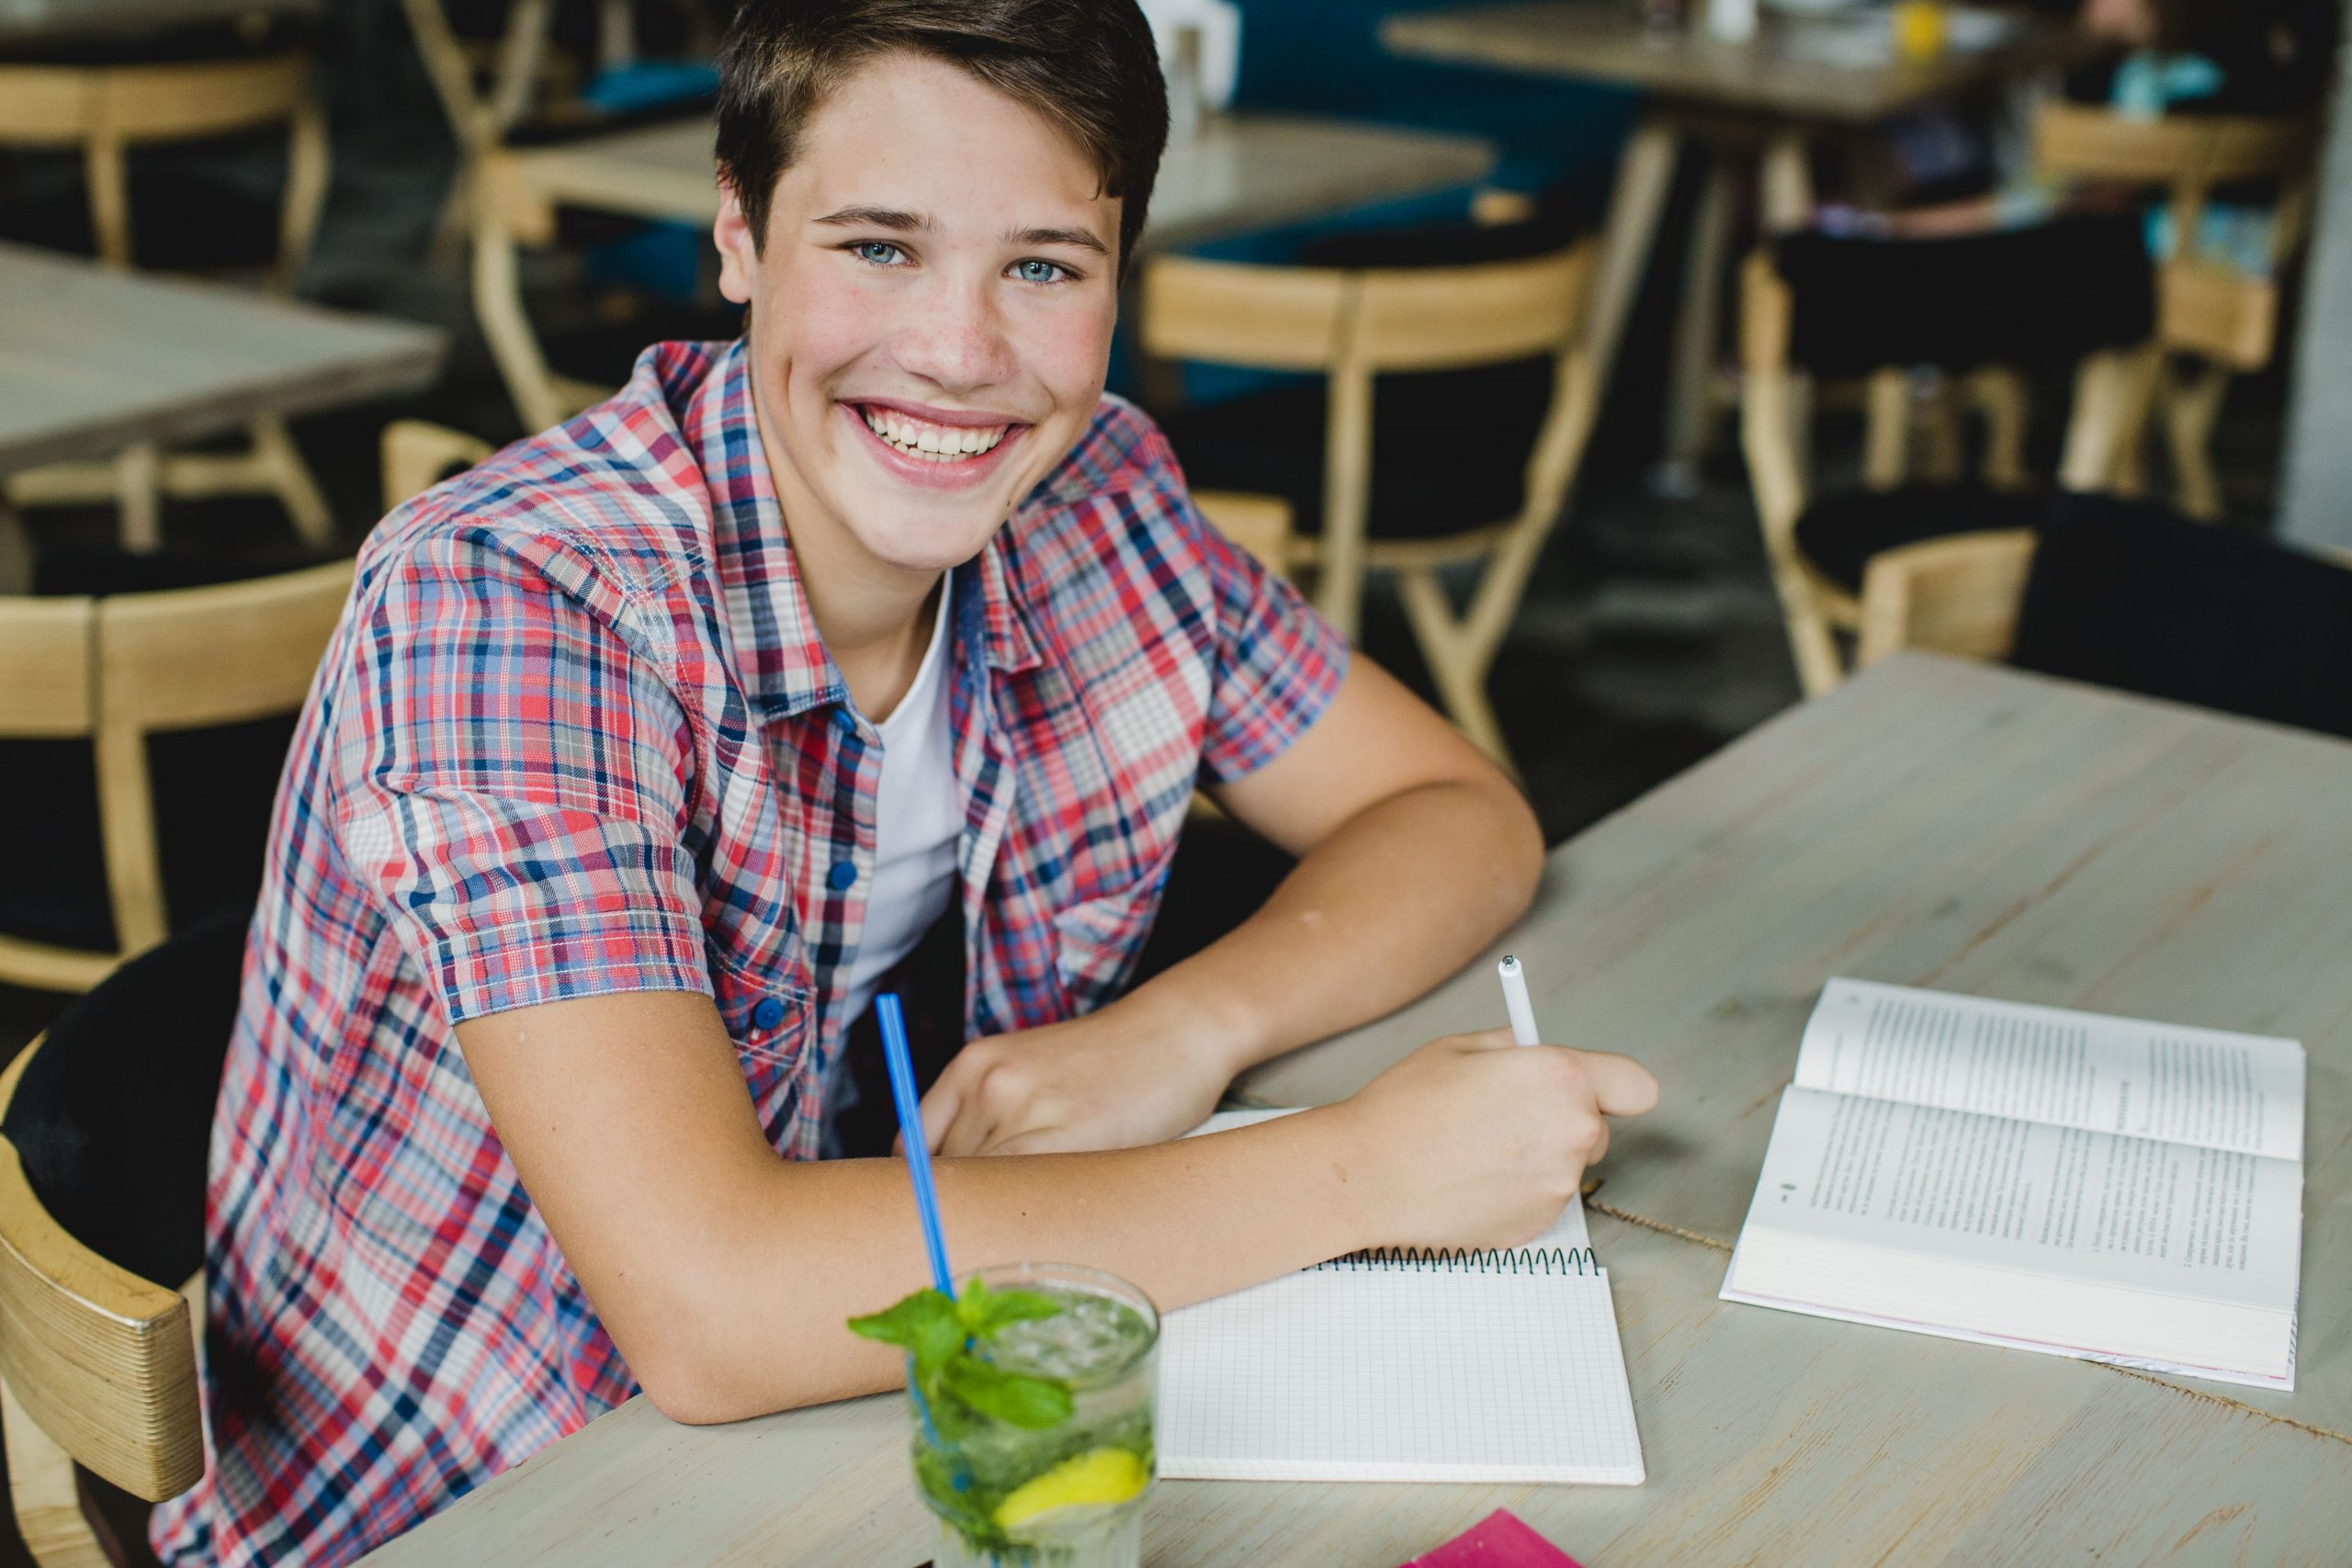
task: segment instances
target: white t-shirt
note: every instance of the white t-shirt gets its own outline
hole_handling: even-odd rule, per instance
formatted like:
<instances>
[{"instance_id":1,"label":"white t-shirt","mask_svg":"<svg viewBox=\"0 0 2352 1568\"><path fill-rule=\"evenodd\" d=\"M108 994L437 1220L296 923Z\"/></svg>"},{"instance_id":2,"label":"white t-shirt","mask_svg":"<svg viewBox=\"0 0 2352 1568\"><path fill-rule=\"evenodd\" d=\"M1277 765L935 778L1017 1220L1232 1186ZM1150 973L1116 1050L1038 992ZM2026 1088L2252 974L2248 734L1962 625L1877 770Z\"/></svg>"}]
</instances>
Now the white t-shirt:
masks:
<instances>
[{"instance_id":1,"label":"white t-shirt","mask_svg":"<svg viewBox=\"0 0 2352 1568\"><path fill-rule=\"evenodd\" d=\"M876 863L862 936L851 964L847 1018L854 1020L864 1014L883 976L910 954L931 926L946 911L958 884L957 849L964 816L952 765L950 611L954 584L951 572L943 575L931 640L914 681L896 708L877 726L883 754L877 788Z\"/></svg>"}]
</instances>

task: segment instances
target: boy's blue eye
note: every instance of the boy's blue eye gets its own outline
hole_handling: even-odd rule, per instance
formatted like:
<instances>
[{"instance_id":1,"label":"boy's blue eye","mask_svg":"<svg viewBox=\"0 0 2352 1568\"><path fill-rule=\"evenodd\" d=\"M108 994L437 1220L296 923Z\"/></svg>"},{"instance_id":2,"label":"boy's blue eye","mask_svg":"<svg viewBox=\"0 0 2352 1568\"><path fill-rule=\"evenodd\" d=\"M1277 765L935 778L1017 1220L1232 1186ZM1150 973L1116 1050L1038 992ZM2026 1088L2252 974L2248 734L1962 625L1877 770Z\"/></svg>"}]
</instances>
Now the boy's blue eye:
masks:
<instances>
[{"instance_id":1,"label":"boy's blue eye","mask_svg":"<svg viewBox=\"0 0 2352 1568\"><path fill-rule=\"evenodd\" d=\"M1042 284L1054 283L1068 276L1067 269L1054 263L1035 258L1028 258L1015 264L1015 275L1021 281Z\"/></svg>"},{"instance_id":2,"label":"boy's blue eye","mask_svg":"<svg viewBox=\"0 0 2352 1568\"><path fill-rule=\"evenodd\" d=\"M894 244L885 242L859 242L852 247L854 253L861 259L876 265L895 265L903 253Z\"/></svg>"}]
</instances>

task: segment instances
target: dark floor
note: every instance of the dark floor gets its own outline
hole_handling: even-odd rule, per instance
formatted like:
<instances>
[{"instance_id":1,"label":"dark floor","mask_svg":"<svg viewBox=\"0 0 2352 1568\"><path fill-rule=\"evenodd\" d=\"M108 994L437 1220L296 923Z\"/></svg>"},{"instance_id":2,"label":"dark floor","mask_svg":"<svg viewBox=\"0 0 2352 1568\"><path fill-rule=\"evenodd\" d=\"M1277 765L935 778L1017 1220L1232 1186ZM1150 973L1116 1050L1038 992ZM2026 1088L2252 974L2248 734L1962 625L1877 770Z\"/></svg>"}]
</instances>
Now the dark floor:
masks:
<instances>
[{"instance_id":1,"label":"dark floor","mask_svg":"<svg viewBox=\"0 0 2352 1568\"><path fill-rule=\"evenodd\" d=\"M1699 494L1672 502L1653 496L1641 476L1654 452L1654 423L1625 409L1656 393L1643 371L1663 358L1661 286L1655 278L1628 344L1612 410L1595 444L1577 498L1543 561L1494 674L1493 695L1549 841L1561 841L1794 701L1797 691L1727 422ZM376 434L387 419L413 412L502 440L519 434L467 311L461 275L426 261L428 231L448 162L425 103L394 85L339 130L335 190L306 293L338 303L444 323L456 336L450 373L431 394L308 421L297 432L354 543L377 518ZM1170 896L1169 937L1181 945L1215 928L1240 892L1280 871L1227 830L1191 847ZM2280 425L2278 384L2256 381L2233 392L2218 454L2236 519L2267 520ZM165 527L174 540L266 556L288 547L284 524L268 504L231 502L171 507ZM605 296L559 268L536 280L531 296L542 323L594 323ZM1376 597L1366 614L1362 642L1370 654L1417 684L1424 679L1396 604ZM10 1053L53 1017L63 999L0 987L0 1048ZM50 513L33 519L44 547L107 536L109 514ZM0 1568L25 1561L12 1532L0 1526Z\"/></svg>"}]
</instances>

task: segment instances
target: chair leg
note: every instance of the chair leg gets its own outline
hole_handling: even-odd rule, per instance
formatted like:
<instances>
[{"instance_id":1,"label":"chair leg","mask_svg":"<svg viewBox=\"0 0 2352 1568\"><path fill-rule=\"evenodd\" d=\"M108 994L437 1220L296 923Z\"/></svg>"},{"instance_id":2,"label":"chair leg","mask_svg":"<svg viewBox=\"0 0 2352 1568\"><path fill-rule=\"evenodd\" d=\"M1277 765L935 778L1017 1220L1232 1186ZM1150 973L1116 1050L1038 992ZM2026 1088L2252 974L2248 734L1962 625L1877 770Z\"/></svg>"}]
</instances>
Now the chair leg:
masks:
<instances>
[{"instance_id":1,"label":"chair leg","mask_svg":"<svg viewBox=\"0 0 2352 1568\"><path fill-rule=\"evenodd\" d=\"M1969 378L1970 392L1985 418L1986 441L1983 469L1984 481L1994 490L2017 491L2030 483L2024 458L2029 395L2022 374L2006 367L1995 367L1977 371Z\"/></svg>"},{"instance_id":2,"label":"chair leg","mask_svg":"<svg viewBox=\"0 0 2352 1568\"><path fill-rule=\"evenodd\" d=\"M536 432L559 424L565 416L553 380L523 307L514 240L484 204L475 215L473 251L473 286L475 310L525 428Z\"/></svg>"},{"instance_id":3,"label":"chair leg","mask_svg":"<svg viewBox=\"0 0 2352 1568\"><path fill-rule=\"evenodd\" d=\"M1948 380L1936 387L1921 407L1922 445L1922 470L1930 483L1951 486L1960 480L1963 465L1962 413L1958 387Z\"/></svg>"},{"instance_id":4,"label":"chair leg","mask_svg":"<svg viewBox=\"0 0 2352 1568\"><path fill-rule=\"evenodd\" d=\"M2086 357L2078 369L2073 411L2061 470L2061 483L2068 490L2093 491L2113 487L2123 452L2137 442L2143 423L2146 400L2162 350L2151 344L2137 349L2102 352Z\"/></svg>"},{"instance_id":5,"label":"chair leg","mask_svg":"<svg viewBox=\"0 0 2352 1568\"><path fill-rule=\"evenodd\" d=\"M299 536L312 546L324 546L332 541L334 531L333 513L281 415L266 415L256 419L252 427L254 455L266 483L283 503Z\"/></svg>"},{"instance_id":6,"label":"chair leg","mask_svg":"<svg viewBox=\"0 0 2352 1568\"><path fill-rule=\"evenodd\" d=\"M40 1568L117 1568L117 1562L85 1507L73 1458L24 1410L10 1386L0 1381L0 1427L5 1427L6 1454L13 1512L28 1554Z\"/></svg>"},{"instance_id":7,"label":"chair leg","mask_svg":"<svg viewBox=\"0 0 2352 1568\"><path fill-rule=\"evenodd\" d=\"M1867 487L1876 491L1890 491L1902 485L1907 474L1910 429L1910 389L1908 374L1901 368L1888 367L1873 371L1868 378L1864 473Z\"/></svg>"},{"instance_id":8,"label":"chair leg","mask_svg":"<svg viewBox=\"0 0 2352 1568\"><path fill-rule=\"evenodd\" d=\"M1838 686L1846 671L1830 625L1815 601L1810 588L1801 580L1792 580L1793 569L1776 569L1773 574L1801 688L1807 698L1822 695Z\"/></svg>"},{"instance_id":9,"label":"chair leg","mask_svg":"<svg viewBox=\"0 0 2352 1568\"><path fill-rule=\"evenodd\" d=\"M1472 742L1509 770L1515 772L1498 721L1484 689L1489 660L1479 657L1453 614L1432 567L1401 568L1396 574L1400 597L1445 709Z\"/></svg>"},{"instance_id":10,"label":"chair leg","mask_svg":"<svg viewBox=\"0 0 2352 1568\"><path fill-rule=\"evenodd\" d=\"M119 536L122 548L132 553L152 553L161 547L161 455L158 447L150 442L125 448L114 463L116 490L119 505Z\"/></svg>"},{"instance_id":11,"label":"chair leg","mask_svg":"<svg viewBox=\"0 0 2352 1568\"><path fill-rule=\"evenodd\" d=\"M133 244L124 144L110 126L100 126L91 136L84 147L85 175L98 259L110 267L128 270L133 264Z\"/></svg>"},{"instance_id":12,"label":"chair leg","mask_svg":"<svg viewBox=\"0 0 2352 1568\"><path fill-rule=\"evenodd\" d=\"M2178 381L2168 377L2163 398L2165 434L2181 511L2202 521L2219 521L2223 514L2222 501L2211 454L2211 440L2230 382L2230 372L2221 366L2208 364Z\"/></svg>"}]
</instances>

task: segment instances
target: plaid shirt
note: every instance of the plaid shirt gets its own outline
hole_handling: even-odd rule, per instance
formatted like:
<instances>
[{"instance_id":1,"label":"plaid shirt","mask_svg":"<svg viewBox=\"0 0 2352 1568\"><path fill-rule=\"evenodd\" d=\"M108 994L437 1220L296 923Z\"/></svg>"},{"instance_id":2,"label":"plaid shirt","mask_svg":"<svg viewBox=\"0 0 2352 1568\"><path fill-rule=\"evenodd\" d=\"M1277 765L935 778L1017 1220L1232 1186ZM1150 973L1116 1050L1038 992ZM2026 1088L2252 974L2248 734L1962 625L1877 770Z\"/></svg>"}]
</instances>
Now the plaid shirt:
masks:
<instances>
[{"instance_id":1,"label":"plaid shirt","mask_svg":"<svg viewBox=\"0 0 2352 1568\"><path fill-rule=\"evenodd\" d=\"M508 1161L453 1038L457 1021L560 998L646 988L712 994L768 1138L785 1157L812 1158L874 863L878 742L819 639L763 464L741 346L662 344L616 398L404 505L375 531L292 748L217 1115L209 1182L206 1377L212 1463L196 1491L159 1510L153 1539L166 1561L345 1562L630 1395L634 1382ZM953 761L966 818L959 844L967 1038L1039 1026L1091 1010L1116 994L1151 923L1197 773L1233 779L1274 758L1315 720L1342 678L1345 647L1297 596L1202 523L1163 438L1133 407L1106 396L1082 439L953 584Z\"/></svg>"}]
</instances>

